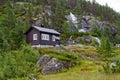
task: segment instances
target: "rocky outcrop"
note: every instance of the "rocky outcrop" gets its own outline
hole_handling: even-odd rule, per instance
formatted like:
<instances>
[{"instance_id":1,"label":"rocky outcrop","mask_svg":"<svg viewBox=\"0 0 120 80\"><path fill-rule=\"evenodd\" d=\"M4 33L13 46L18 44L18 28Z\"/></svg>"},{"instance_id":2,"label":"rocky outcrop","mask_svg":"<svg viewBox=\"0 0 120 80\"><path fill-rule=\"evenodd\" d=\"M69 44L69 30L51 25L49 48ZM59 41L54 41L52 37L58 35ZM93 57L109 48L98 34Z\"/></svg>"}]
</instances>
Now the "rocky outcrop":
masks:
<instances>
[{"instance_id":1,"label":"rocky outcrop","mask_svg":"<svg viewBox=\"0 0 120 80\"><path fill-rule=\"evenodd\" d=\"M89 32L95 27L93 25L97 26L101 31L102 32L104 30L109 30L112 34L112 36L116 36L117 32L118 32L116 26L112 24L112 26L110 23L103 21L105 22L101 21L100 21L93 16L93 14L85 15L87 16L80 15L76 15L72 13L70 13L70 14L65 16L66 20L67 19L70 29L71 32L77 32L75 31L80 32Z\"/></svg>"},{"instance_id":2,"label":"rocky outcrop","mask_svg":"<svg viewBox=\"0 0 120 80\"><path fill-rule=\"evenodd\" d=\"M68 68L72 67L72 63L70 62L64 61L54 58L52 58L48 55L43 55L38 61L36 65L38 69L39 67L41 69L41 73L45 75L49 74L53 74L59 72L64 68L65 69L70 69Z\"/></svg>"},{"instance_id":3,"label":"rocky outcrop","mask_svg":"<svg viewBox=\"0 0 120 80\"><path fill-rule=\"evenodd\" d=\"M38 61L36 65L37 67L42 68L48 63L51 58L49 55L43 55Z\"/></svg>"},{"instance_id":4,"label":"rocky outcrop","mask_svg":"<svg viewBox=\"0 0 120 80\"><path fill-rule=\"evenodd\" d=\"M46 65L42 70L42 74L51 74L59 72L64 66L62 62L55 58L52 58Z\"/></svg>"},{"instance_id":5,"label":"rocky outcrop","mask_svg":"<svg viewBox=\"0 0 120 80\"><path fill-rule=\"evenodd\" d=\"M84 42L85 44L92 45L99 45L100 47L101 44L100 39L96 37L88 35L80 37L78 37L73 41L78 43L79 42Z\"/></svg>"}]
</instances>

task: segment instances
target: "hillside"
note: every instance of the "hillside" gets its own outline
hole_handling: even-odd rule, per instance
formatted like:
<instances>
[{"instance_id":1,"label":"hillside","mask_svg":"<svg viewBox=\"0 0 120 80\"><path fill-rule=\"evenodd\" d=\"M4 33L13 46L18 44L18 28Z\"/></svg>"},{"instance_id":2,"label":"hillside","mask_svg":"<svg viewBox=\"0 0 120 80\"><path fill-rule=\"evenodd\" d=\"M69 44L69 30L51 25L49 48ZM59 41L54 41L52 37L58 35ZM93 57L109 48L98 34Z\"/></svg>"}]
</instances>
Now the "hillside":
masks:
<instances>
[{"instance_id":1,"label":"hillside","mask_svg":"<svg viewBox=\"0 0 120 80\"><path fill-rule=\"evenodd\" d=\"M70 28L66 18L65 17L67 14L68 16L71 11L74 15L88 16L87 15L91 14L95 17L96 21L98 20L110 26L114 26L119 30L119 26L120 14L114 11L110 8L107 6L102 6L95 2L90 3L90 2L83 0L76 0L72 1L72 0L67 1L63 0L54 0L50 1L48 0L39 2L35 1L31 2L30 1L24 2L9 2L3 3L1 7L0 8L0 22L1 28L0 33L2 36L0 40L1 42L0 41L1 48L6 47L5 49L7 49L7 46L10 46L9 49L17 49L20 47L21 43L25 41L24 37L24 33L29 27L29 25L35 24L33 25L38 25L40 24L39 21L40 20L45 27L52 28L64 34L64 33L68 33L70 32ZM113 41L119 43L119 37L117 34L116 41ZM81 24L81 19L77 21L79 22L78 23L79 27L83 26L79 24ZM118 35L119 33L119 31L117 31ZM95 34L97 33L93 33L93 35ZM78 19L80 18L78 17L77 17ZM18 36L20 37L15 37ZM37 20L38 22L36 22ZM98 37L100 37L99 35ZM11 46L12 45L14 46Z\"/></svg>"},{"instance_id":2,"label":"hillside","mask_svg":"<svg viewBox=\"0 0 120 80\"><path fill-rule=\"evenodd\" d=\"M44 80L49 80L47 79L56 80L61 80L61 77L67 76L62 80L79 80L79 78L88 80L92 75L92 80L101 80L101 75L103 78L103 80L109 79L112 80L118 80L120 71L120 58L119 60L120 52L120 17L120 13L116 12L111 8L107 5L103 6L99 4L94 0L92 2L84 0L4 0L0 0L0 37L0 61L1 59L0 66L0 80L26 80L36 78ZM58 47L52 48L33 48L26 43L25 32L32 26L30 25L41 26L47 28L54 29L61 33L61 38L60 43L62 44ZM60 67L61 70L57 70L57 74L48 75L46 76L41 73L41 71L44 71L44 68L37 68L36 65L37 61L44 55L50 56L50 61L59 60L55 62L60 62L60 65L66 65L69 67ZM114 63L115 67L110 67L110 63ZM65 63L69 63L69 66L66 64ZM109 76L113 76L109 78Z\"/></svg>"}]
</instances>

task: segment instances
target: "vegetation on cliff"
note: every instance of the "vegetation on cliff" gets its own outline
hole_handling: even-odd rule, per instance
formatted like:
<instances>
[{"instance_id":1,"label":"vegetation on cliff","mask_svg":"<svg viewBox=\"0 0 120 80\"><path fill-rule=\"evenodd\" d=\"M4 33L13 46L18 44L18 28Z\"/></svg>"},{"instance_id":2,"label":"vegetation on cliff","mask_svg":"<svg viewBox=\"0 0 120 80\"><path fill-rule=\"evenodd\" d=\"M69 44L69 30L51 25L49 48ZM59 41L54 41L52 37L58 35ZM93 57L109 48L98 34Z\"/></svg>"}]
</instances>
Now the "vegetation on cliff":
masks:
<instances>
[{"instance_id":1,"label":"vegetation on cliff","mask_svg":"<svg viewBox=\"0 0 120 80\"><path fill-rule=\"evenodd\" d=\"M102 6L98 4L95 0L93 0L93 2L82 0L5 0L1 2L0 11L0 61L1 59L0 66L0 79L2 80L15 79L22 80L30 79L32 75L30 74L35 74L36 77L41 77L41 75L44 80L48 80L50 78L53 80L54 75L45 77L41 74L39 74L40 71L35 68L36 63L40 54L47 54L51 56L59 59L62 60L74 62L75 65L81 64L77 69L73 68L75 71L73 73L79 73L72 76L74 77L79 76L78 74L86 71L93 71L92 74L96 73L101 70L102 65L105 65L103 70L109 73L118 72L120 71L119 62L120 54L119 56L120 51L119 48L113 48L114 44L120 44L120 13L115 12L113 9L106 5L107 6ZM62 33L61 35L61 39L63 42L69 40L65 38L67 38L71 35L75 38L84 35L93 35L99 37L101 37L102 43L101 42L101 47L97 47L100 49L95 49L97 48L89 46L81 47L65 47L61 49L65 51L66 52L59 52L59 49L33 49L26 44L24 32L31 26L29 25L35 24L36 20L41 20L45 27L56 29L58 31ZM117 34L115 38L112 37L110 32L108 31L102 32L96 28L94 28L92 32L88 33L71 33L69 29L69 25L67 24L67 20L65 19L65 15L67 15L71 12L77 15L87 15L91 14L95 16L97 20L105 21L105 23L112 26L116 26L117 30ZM111 68L108 71L106 68L107 64L112 62L116 62L118 66ZM60 74L57 74L58 79L60 76L64 77L61 72ZM96 68L98 66L101 67L93 70L94 67L90 67L95 65ZM68 72L66 75L73 74ZM80 67L80 71L81 72L77 71ZM66 79L64 80L68 79L70 80L70 78L64 78ZM99 74L103 76L100 71L100 73ZM78 77L74 79L78 80ZM86 66L86 63L86 61L88 62ZM83 67L82 64L85 64ZM67 70L63 70L63 72L65 71ZM105 76L109 76L107 75L105 74ZM99 77L98 75L98 79L100 79ZM106 78L104 79L108 79L110 78ZM80 60L83 59L82 61ZM90 63L92 62L93 64ZM95 76L97 75L92 75ZM110 79L113 80L115 79Z\"/></svg>"}]
</instances>

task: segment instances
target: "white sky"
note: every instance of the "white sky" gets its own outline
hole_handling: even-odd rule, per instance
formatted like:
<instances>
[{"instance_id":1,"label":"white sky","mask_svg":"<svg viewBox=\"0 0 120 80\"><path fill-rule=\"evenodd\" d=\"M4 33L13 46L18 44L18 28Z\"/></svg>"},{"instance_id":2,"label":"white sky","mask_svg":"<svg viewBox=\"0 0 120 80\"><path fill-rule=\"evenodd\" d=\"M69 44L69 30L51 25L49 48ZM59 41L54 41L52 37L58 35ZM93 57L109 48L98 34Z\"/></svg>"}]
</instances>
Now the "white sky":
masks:
<instances>
[{"instance_id":1,"label":"white sky","mask_svg":"<svg viewBox=\"0 0 120 80\"><path fill-rule=\"evenodd\" d=\"M113 8L114 10L120 13L120 0L97 0L95 1L102 5L105 5L107 3L109 7ZM91 1L93 0L89 0Z\"/></svg>"}]
</instances>

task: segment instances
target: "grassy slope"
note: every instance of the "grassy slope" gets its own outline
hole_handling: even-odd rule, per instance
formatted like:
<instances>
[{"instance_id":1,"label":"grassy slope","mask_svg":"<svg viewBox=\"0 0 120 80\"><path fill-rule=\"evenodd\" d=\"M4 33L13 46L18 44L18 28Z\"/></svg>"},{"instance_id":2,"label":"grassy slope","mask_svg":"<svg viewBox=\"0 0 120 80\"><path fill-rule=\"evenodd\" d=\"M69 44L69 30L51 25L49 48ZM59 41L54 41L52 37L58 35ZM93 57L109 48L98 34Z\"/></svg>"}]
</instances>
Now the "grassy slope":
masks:
<instances>
[{"instance_id":1,"label":"grassy slope","mask_svg":"<svg viewBox=\"0 0 120 80\"><path fill-rule=\"evenodd\" d=\"M82 59L82 64L79 66L77 66L73 68L66 72L56 73L58 74L46 75L40 75L40 79L38 80L120 80L120 74L107 74L103 72L102 66L104 63L105 62L100 60L94 59L90 60L86 59ZM85 54L92 54L90 55L96 54L95 52L95 48L90 47L89 49L88 47L82 48L70 48L72 47L69 48L67 49L74 50L76 49L78 52L82 50L82 52L85 52ZM120 56L116 56L116 57L113 58L115 59L119 57ZM120 52L120 49L115 50L119 52ZM91 52L93 51L94 53Z\"/></svg>"},{"instance_id":2,"label":"grassy slope","mask_svg":"<svg viewBox=\"0 0 120 80\"><path fill-rule=\"evenodd\" d=\"M80 68L76 68L72 70L70 71L72 72L68 72L66 73L53 75L45 76L39 80L120 80L120 74L113 74L109 75L101 73L90 72L86 71L88 72L82 72L78 69Z\"/></svg>"},{"instance_id":3,"label":"grassy slope","mask_svg":"<svg viewBox=\"0 0 120 80\"><path fill-rule=\"evenodd\" d=\"M77 69L74 69L73 72L63 73L65 74L59 74L55 75L45 76L41 79L39 80L120 80L120 74L114 74L108 75L100 73L88 72L82 72Z\"/></svg>"},{"instance_id":4,"label":"grassy slope","mask_svg":"<svg viewBox=\"0 0 120 80\"><path fill-rule=\"evenodd\" d=\"M38 80L120 80L120 74L106 74L103 72L98 72L99 69L101 69L101 66L95 64L91 61L87 61L87 64L83 65L82 64L82 68L81 66L75 67L66 72L55 74L43 76L42 75L41 79Z\"/></svg>"}]
</instances>

